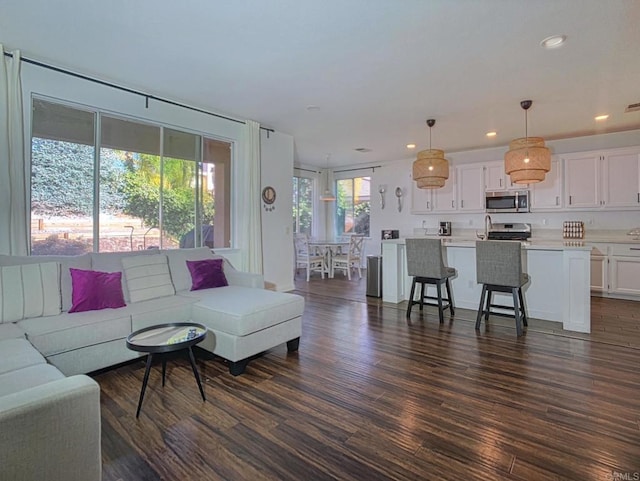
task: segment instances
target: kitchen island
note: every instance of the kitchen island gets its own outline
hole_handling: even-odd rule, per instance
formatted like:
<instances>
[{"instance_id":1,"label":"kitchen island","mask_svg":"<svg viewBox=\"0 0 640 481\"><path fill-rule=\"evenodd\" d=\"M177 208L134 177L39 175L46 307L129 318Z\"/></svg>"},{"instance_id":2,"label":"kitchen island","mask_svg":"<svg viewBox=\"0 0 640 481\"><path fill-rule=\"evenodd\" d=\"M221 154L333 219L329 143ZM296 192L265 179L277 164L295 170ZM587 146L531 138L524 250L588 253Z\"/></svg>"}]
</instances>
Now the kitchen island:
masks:
<instances>
[{"instance_id":1,"label":"kitchen island","mask_svg":"<svg viewBox=\"0 0 640 481\"><path fill-rule=\"evenodd\" d=\"M530 275L531 280L523 289L528 317L560 322L565 330L590 333L590 257L591 247L579 241L532 240L523 243L523 270ZM456 307L477 310L481 293L481 286L476 281L475 240L467 239L443 238L445 261L448 266L457 268L457 275L452 280L453 295ZM412 278L407 275L405 248L405 239L382 240L383 271L383 301L396 304L408 300ZM512 305L511 294L495 293L495 304Z\"/></svg>"}]
</instances>

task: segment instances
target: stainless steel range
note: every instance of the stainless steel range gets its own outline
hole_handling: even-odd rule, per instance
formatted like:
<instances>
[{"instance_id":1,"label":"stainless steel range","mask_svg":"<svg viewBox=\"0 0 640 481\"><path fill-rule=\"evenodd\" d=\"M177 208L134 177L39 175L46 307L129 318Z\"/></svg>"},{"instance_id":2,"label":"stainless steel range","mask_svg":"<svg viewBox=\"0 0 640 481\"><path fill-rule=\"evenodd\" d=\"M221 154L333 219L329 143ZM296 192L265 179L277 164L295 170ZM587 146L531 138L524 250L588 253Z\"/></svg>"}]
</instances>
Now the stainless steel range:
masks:
<instances>
[{"instance_id":1,"label":"stainless steel range","mask_svg":"<svg viewBox=\"0 0 640 481\"><path fill-rule=\"evenodd\" d=\"M488 233L488 240L517 240L521 241L529 239L531 236L531 224L523 223L493 223Z\"/></svg>"}]
</instances>

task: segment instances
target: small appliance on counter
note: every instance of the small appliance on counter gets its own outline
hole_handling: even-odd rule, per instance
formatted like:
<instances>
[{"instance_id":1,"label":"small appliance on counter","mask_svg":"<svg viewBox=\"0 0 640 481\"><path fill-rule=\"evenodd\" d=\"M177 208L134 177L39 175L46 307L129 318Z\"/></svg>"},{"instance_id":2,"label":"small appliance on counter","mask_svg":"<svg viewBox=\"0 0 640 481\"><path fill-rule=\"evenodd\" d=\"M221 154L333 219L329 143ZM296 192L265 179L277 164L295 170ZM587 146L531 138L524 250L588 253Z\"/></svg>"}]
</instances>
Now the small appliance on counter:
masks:
<instances>
[{"instance_id":1,"label":"small appliance on counter","mask_svg":"<svg viewBox=\"0 0 640 481\"><path fill-rule=\"evenodd\" d=\"M438 234L441 236L450 236L452 235L451 222L447 221L442 221L440 222L439 223L439 229Z\"/></svg>"},{"instance_id":2,"label":"small appliance on counter","mask_svg":"<svg viewBox=\"0 0 640 481\"><path fill-rule=\"evenodd\" d=\"M393 239L398 239L399 237L399 230L382 230L381 233L381 238L382 240Z\"/></svg>"},{"instance_id":3,"label":"small appliance on counter","mask_svg":"<svg viewBox=\"0 0 640 481\"><path fill-rule=\"evenodd\" d=\"M491 228L488 233L488 240L514 240L525 241L531 237L531 224L525 223L493 223Z\"/></svg>"}]
</instances>

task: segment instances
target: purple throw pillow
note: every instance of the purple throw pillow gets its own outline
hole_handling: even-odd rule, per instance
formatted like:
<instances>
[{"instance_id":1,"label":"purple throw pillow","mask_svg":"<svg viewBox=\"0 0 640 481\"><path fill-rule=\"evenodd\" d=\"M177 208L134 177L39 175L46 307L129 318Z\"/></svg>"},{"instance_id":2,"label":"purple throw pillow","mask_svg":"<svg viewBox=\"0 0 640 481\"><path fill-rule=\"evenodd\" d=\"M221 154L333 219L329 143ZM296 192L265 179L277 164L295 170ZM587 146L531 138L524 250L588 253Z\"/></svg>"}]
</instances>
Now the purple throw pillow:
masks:
<instances>
[{"instance_id":1,"label":"purple throw pillow","mask_svg":"<svg viewBox=\"0 0 640 481\"><path fill-rule=\"evenodd\" d=\"M72 306L68 313L105 309L108 308L117 308L126 306L123 295L121 280L122 272L115 272L111 273L70 268L70 272L72 281Z\"/></svg>"},{"instance_id":2,"label":"purple throw pillow","mask_svg":"<svg viewBox=\"0 0 640 481\"><path fill-rule=\"evenodd\" d=\"M205 260L193 261L186 261L187 266L191 274L192 282L191 291L196 290L226 286L229 286L223 269L223 259L203 259Z\"/></svg>"}]
</instances>

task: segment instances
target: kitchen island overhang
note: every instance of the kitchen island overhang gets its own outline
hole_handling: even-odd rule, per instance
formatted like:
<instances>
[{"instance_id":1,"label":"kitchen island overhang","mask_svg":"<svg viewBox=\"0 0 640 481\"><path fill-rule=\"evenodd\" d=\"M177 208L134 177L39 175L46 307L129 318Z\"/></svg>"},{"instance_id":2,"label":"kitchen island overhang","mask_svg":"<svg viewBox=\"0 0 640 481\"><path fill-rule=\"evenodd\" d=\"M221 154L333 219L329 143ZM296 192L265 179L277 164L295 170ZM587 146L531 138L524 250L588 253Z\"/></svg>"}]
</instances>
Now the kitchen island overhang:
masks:
<instances>
[{"instance_id":1,"label":"kitchen island overhang","mask_svg":"<svg viewBox=\"0 0 640 481\"><path fill-rule=\"evenodd\" d=\"M590 316L590 257L591 247L578 242L569 242L542 240L523 241L523 270L529 274L531 280L523 289L529 318L561 322L564 330L589 333L591 321ZM476 283L475 240L443 239L444 253L447 265L457 269L457 276L452 279L452 288L456 306L477 311L481 292L481 285ZM405 247L405 238L382 241L383 273L383 302L396 304L408 300L412 278L407 275ZM498 299L500 304L511 305L510 296L506 295Z\"/></svg>"}]
</instances>

